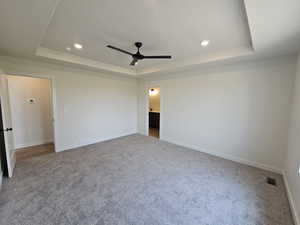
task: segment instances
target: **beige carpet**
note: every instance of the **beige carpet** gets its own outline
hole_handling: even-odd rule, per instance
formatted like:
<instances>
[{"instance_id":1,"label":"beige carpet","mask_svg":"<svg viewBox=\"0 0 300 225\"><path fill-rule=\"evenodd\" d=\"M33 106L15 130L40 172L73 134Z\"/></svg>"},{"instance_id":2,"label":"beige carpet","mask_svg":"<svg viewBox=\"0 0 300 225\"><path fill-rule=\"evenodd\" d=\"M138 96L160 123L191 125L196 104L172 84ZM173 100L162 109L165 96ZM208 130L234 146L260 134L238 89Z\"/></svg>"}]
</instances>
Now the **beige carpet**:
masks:
<instances>
[{"instance_id":1,"label":"beige carpet","mask_svg":"<svg viewBox=\"0 0 300 225\"><path fill-rule=\"evenodd\" d=\"M60 153L55 153L18 160L14 178L5 181L0 196L0 225L52 225L56 224L107 225L289 225L293 224L284 186L280 175L236 163L161 141L156 138L136 135L121 138ZM277 186L268 185L265 179L269 176L277 179Z\"/></svg>"}]
</instances>

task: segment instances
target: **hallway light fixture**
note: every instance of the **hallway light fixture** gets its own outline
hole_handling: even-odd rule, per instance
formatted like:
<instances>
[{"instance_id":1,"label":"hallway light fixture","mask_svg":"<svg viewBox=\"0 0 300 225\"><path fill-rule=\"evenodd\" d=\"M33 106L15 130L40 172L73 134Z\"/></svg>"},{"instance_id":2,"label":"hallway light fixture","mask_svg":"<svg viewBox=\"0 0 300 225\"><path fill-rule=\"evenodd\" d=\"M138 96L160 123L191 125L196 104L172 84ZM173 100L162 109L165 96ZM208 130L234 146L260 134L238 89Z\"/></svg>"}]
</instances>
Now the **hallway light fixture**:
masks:
<instances>
[{"instance_id":1,"label":"hallway light fixture","mask_svg":"<svg viewBox=\"0 0 300 225\"><path fill-rule=\"evenodd\" d=\"M150 89L149 90L149 95L152 96L158 94L158 90L153 88L152 88Z\"/></svg>"}]
</instances>

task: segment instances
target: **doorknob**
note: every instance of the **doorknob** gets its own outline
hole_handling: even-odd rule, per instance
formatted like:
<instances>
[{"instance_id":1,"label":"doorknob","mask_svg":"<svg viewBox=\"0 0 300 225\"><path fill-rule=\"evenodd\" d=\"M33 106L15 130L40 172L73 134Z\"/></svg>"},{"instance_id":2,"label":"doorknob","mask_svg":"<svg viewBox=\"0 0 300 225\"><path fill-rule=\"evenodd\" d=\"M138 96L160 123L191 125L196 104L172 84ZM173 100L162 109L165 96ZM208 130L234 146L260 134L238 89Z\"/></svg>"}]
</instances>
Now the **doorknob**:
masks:
<instances>
[{"instance_id":1,"label":"doorknob","mask_svg":"<svg viewBox=\"0 0 300 225\"><path fill-rule=\"evenodd\" d=\"M11 131L14 129L11 128L7 128L3 130L0 130L1 132L8 131L6 132Z\"/></svg>"}]
</instances>

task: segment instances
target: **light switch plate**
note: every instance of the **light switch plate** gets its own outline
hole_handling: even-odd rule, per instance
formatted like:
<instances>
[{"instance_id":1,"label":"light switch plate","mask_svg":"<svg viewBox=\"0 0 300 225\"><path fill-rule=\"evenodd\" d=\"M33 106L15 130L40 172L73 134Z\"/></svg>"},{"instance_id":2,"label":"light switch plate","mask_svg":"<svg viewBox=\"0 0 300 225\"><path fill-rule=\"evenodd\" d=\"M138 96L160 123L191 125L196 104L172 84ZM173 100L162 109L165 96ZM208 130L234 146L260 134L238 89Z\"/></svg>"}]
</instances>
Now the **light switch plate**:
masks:
<instances>
[{"instance_id":1,"label":"light switch plate","mask_svg":"<svg viewBox=\"0 0 300 225\"><path fill-rule=\"evenodd\" d=\"M29 98L28 100L27 98L27 102L30 104L35 104L36 102L37 101L33 98Z\"/></svg>"}]
</instances>

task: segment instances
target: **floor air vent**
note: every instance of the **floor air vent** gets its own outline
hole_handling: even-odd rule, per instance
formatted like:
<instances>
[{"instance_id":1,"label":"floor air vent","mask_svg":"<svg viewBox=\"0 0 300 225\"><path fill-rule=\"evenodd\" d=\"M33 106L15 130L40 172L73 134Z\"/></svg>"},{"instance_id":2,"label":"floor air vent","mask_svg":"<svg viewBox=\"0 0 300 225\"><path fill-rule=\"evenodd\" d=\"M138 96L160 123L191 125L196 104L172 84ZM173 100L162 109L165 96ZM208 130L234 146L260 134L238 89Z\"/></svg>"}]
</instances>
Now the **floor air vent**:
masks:
<instances>
[{"instance_id":1,"label":"floor air vent","mask_svg":"<svg viewBox=\"0 0 300 225\"><path fill-rule=\"evenodd\" d=\"M276 179L275 178L267 177L267 183L274 186L277 186Z\"/></svg>"}]
</instances>

